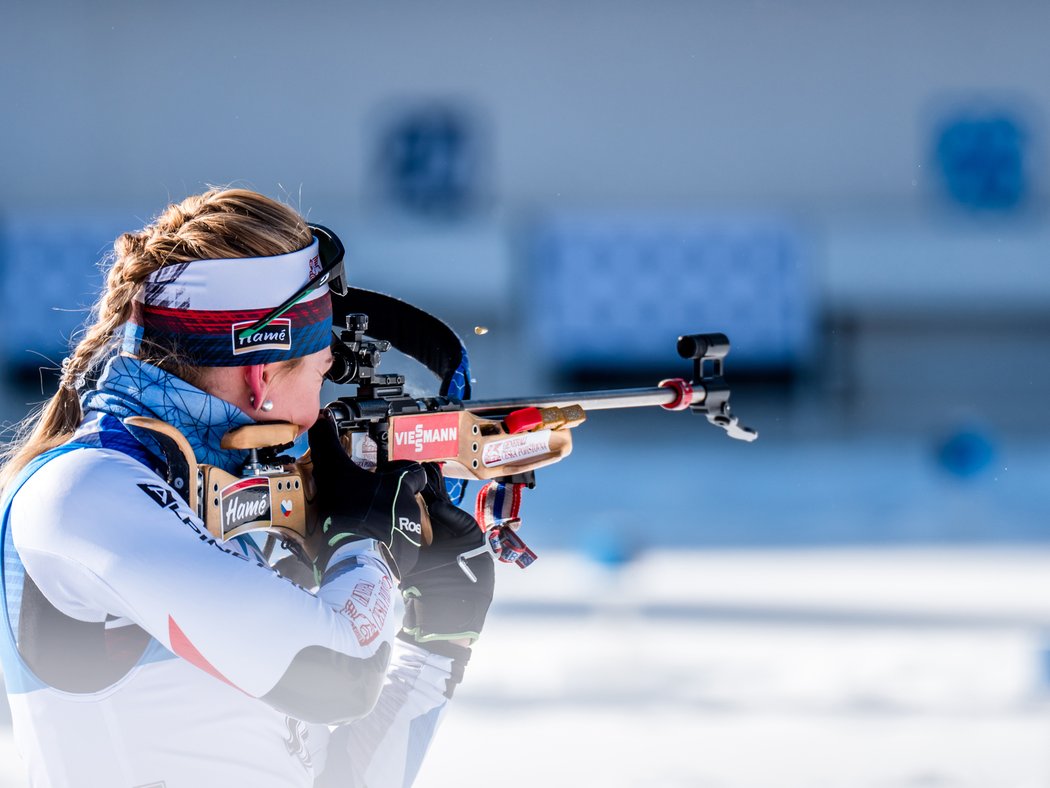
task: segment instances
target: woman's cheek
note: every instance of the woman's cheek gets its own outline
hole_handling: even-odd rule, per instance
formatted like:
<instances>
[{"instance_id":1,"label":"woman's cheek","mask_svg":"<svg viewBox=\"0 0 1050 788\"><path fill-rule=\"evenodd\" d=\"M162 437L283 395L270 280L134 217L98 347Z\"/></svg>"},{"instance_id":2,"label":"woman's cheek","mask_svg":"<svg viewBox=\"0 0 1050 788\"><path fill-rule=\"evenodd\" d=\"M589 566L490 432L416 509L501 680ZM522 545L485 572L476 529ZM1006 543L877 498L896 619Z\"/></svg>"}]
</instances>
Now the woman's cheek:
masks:
<instances>
[{"instance_id":1,"label":"woman's cheek","mask_svg":"<svg viewBox=\"0 0 1050 788\"><path fill-rule=\"evenodd\" d=\"M317 421L321 407L321 386L318 386L311 400L305 405L304 410L298 423L302 426L304 431L308 430Z\"/></svg>"},{"instance_id":2,"label":"woman's cheek","mask_svg":"<svg viewBox=\"0 0 1050 788\"><path fill-rule=\"evenodd\" d=\"M311 414L306 414L302 420L299 423L302 428L302 432L309 430L317 421L319 416L320 406L318 401L318 405Z\"/></svg>"}]
</instances>

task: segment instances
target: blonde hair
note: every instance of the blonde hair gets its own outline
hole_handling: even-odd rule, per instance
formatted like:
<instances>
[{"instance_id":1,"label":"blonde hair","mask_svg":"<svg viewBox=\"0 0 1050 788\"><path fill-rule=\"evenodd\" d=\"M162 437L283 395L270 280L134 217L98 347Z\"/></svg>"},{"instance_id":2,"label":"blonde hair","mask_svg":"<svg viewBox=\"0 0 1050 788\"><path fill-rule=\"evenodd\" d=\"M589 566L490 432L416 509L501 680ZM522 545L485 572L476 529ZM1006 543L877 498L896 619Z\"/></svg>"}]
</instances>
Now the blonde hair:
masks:
<instances>
[{"instance_id":1,"label":"blonde hair","mask_svg":"<svg viewBox=\"0 0 1050 788\"><path fill-rule=\"evenodd\" d=\"M40 454L69 440L83 418L78 392L94 370L114 353L122 339L124 326L131 316L134 298L148 275L166 265L196 260L271 256L296 251L311 243L312 234L303 218L294 209L250 190L214 188L171 205L140 232L124 233L115 241L113 262L107 273L105 288L91 311L95 318L62 366L58 392L20 424L15 437L2 454L3 465L0 475L0 488L4 488L29 461ZM206 369L192 366L179 357L178 347L163 347L155 343L142 346L136 356L198 385Z\"/></svg>"}]
</instances>

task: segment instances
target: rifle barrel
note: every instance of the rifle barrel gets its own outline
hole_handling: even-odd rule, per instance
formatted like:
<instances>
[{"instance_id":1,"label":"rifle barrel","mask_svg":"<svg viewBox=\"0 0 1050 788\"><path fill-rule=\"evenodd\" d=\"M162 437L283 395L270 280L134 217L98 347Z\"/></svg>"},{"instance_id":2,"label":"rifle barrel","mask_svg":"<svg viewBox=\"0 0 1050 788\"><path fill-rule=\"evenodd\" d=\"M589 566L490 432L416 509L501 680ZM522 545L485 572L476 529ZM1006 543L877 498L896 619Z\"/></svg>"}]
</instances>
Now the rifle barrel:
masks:
<instances>
[{"instance_id":1,"label":"rifle barrel","mask_svg":"<svg viewBox=\"0 0 1050 788\"><path fill-rule=\"evenodd\" d=\"M497 400L471 400L464 403L467 410L479 414L504 413L531 406L542 407L562 407L570 405L580 405L584 411L669 405L679 397L676 389L665 387L646 388L621 389L545 395L528 398ZM702 386L695 386L692 402L699 403L705 399L705 392Z\"/></svg>"}]
</instances>

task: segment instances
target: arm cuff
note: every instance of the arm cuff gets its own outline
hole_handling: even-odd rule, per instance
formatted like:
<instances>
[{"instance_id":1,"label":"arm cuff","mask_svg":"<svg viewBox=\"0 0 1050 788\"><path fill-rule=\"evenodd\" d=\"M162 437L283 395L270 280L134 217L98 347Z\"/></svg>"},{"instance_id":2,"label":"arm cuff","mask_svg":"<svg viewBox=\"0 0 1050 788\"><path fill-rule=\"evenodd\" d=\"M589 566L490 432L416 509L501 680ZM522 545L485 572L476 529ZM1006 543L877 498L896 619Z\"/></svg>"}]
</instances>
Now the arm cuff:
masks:
<instances>
[{"instance_id":1,"label":"arm cuff","mask_svg":"<svg viewBox=\"0 0 1050 788\"><path fill-rule=\"evenodd\" d=\"M433 641L425 643L419 643L407 632L403 630L396 635L399 639L415 647L452 660L449 669L450 675L446 682L445 697L451 700L455 686L461 683L464 677L466 667L470 659L472 651L469 647L460 646L447 641Z\"/></svg>"},{"instance_id":2,"label":"arm cuff","mask_svg":"<svg viewBox=\"0 0 1050 788\"><path fill-rule=\"evenodd\" d=\"M385 559L385 551L380 549L382 544L374 539L359 539L339 546L329 558L324 573L321 585L331 581L349 569L366 562L373 562L380 565L384 572L391 572L388 562Z\"/></svg>"}]
</instances>

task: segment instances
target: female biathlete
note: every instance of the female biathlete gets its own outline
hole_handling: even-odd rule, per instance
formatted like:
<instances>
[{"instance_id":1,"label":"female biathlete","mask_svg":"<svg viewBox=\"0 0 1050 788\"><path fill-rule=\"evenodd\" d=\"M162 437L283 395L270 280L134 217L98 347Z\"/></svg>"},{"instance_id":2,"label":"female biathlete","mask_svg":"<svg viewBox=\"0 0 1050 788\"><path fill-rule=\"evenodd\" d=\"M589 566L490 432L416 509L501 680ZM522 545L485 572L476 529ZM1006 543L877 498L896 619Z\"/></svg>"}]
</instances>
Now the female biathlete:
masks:
<instances>
[{"instance_id":1,"label":"female biathlete","mask_svg":"<svg viewBox=\"0 0 1050 788\"><path fill-rule=\"evenodd\" d=\"M370 474L348 459L329 420L318 418L321 385L331 361L331 269L310 226L291 208L248 190L215 189L171 206L143 230L119 237L96 318L63 366L59 389L8 450L2 476L3 622L0 649L17 744L35 786L402 786L411 784L484 621L494 587L491 556L471 558L474 583L456 566L455 556L484 542L474 519L450 503L437 468L402 462ZM309 435L320 518L325 523L310 591L279 574L247 536L215 540L171 480L170 460L154 432L128 422L134 415L161 420L186 436L196 460L239 474L247 453L220 445L229 430L256 422L290 422ZM433 531L433 544L420 548L418 494L426 502ZM243 331L291 300L295 304L259 333ZM404 621L395 615L398 590L405 596Z\"/></svg>"}]
</instances>

